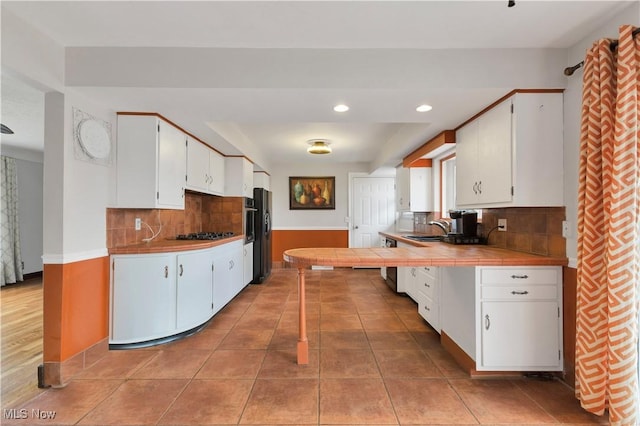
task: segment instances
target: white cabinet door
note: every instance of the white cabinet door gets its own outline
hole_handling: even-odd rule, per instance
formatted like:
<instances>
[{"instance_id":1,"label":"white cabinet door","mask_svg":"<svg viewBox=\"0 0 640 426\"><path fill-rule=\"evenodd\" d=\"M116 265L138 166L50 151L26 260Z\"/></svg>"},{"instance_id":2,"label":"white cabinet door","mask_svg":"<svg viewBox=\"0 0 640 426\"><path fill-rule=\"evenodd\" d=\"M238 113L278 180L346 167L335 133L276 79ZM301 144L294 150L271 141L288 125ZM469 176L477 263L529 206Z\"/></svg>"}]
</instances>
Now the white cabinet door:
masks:
<instances>
[{"instance_id":1,"label":"white cabinet door","mask_svg":"<svg viewBox=\"0 0 640 426\"><path fill-rule=\"evenodd\" d=\"M132 343L150 340L167 336L173 334L176 328L176 311L175 298L176 290L175 267L175 254L159 254L157 255L132 255L112 256L112 277L111 288L110 343L119 344Z\"/></svg>"},{"instance_id":2,"label":"white cabinet door","mask_svg":"<svg viewBox=\"0 0 640 426\"><path fill-rule=\"evenodd\" d=\"M397 167L396 170L396 205L398 211L405 211L409 210L410 194L409 168Z\"/></svg>"},{"instance_id":3,"label":"white cabinet door","mask_svg":"<svg viewBox=\"0 0 640 426\"><path fill-rule=\"evenodd\" d=\"M185 331L200 325L210 319L213 314L213 256L212 249L177 254L177 289L176 304L177 332Z\"/></svg>"},{"instance_id":4,"label":"white cabinet door","mask_svg":"<svg viewBox=\"0 0 640 426\"><path fill-rule=\"evenodd\" d=\"M256 188L262 188L266 190L270 190L270 177L267 173L262 171L257 171L259 172L254 172L253 177L253 187Z\"/></svg>"},{"instance_id":5,"label":"white cabinet door","mask_svg":"<svg viewBox=\"0 0 640 426\"><path fill-rule=\"evenodd\" d=\"M512 158L511 154L512 136L511 110L512 100L507 99L478 118L478 134L477 165L478 169L476 186L478 194L477 202L484 204L511 202L512 170Z\"/></svg>"},{"instance_id":6,"label":"white cabinet door","mask_svg":"<svg viewBox=\"0 0 640 426\"><path fill-rule=\"evenodd\" d=\"M226 196L253 197L253 164L244 157L225 157L225 188L224 195Z\"/></svg>"},{"instance_id":7,"label":"white cabinet door","mask_svg":"<svg viewBox=\"0 0 640 426\"><path fill-rule=\"evenodd\" d=\"M245 286L251 282L253 278L253 242L244 245L243 254L243 264L244 268L243 273L243 282Z\"/></svg>"},{"instance_id":8,"label":"white cabinet door","mask_svg":"<svg viewBox=\"0 0 640 426\"><path fill-rule=\"evenodd\" d=\"M458 130L456 134L456 205L463 206L511 202L512 170L511 145L512 141L511 126L511 99L508 99Z\"/></svg>"},{"instance_id":9,"label":"white cabinet door","mask_svg":"<svg viewBox=\"0 0 640 426\"><path fill-rule=\"evenodd\" d=\"M485 370L557 370L561 363L558 331L559 313L559 307L557 301L511 302L497 302L482 302L481 307L481 359L477 360L478 364Z\"/></svg>"},{"instance_id":10,"label":"white cabinet door","mask_svg":"<svg viewBox=\"0 0 640 426\"><path fill-rule=\"evenodd\" d=\"M116 203L118 207L131 208L153 208L184 209L184 191L186 183L186 135L168 123L154 116L118 115L116 182Z\"/></svg>"},{"instance_id":11,"label":"white cabinet door","mask_svg":"<svg viewBox=\"0 0 640 426\"><path fill-rule=\"evenodd\" d=\"M215 151L211 150L209 152L209 173L211 177L209 187L209 192L215 195L224 195L225 179L225 157Z\"/></svg>"},{"instance_id":12,"label":"white cabinet door","mask_svg":"<svg viewBox=\"0 0 640 426\"><path fill-rule=\"evenodd\" d=\"M187 187L192 190L202 192L208 192L211 178L209 171L210 164L209 157L209 153L210 149L203 144L191 138L188 138L187 153Z\"/></svg>"},{"instance_id":13,"label":"white cabinet door","mask_svg":"<svg viewBox=\"0 0 640 426\"><path fill-rule=\"evenodd\" d=\"M157 197L159 206L172 207L180 209L184 209L184 192L186 180L186 135L176 128L165 122L159 119L158 154L158 193Z\"/></svg>"},{"instance_id":14,"label":"white cabinet door","mask_svg":"<svg viewBox=\"0 0 640 426\"><path fill-rule=\"evenodd\" d=\"M428 212L433 210L433 197L431 168L423 167L413 167L409 168L399 167L396 170L396 202L398 211Z\"/></svg>"},{"instance_id":15,"label":"white cabinet door","mask_svg":"<svg viewBox=\"0 0 640 426\"><path fill-rule=\"evenodd\" d=\"M241 240L236 241L220 246L214 248L214 285L213 289L214 303L214 311L217 312L229 302L244 287L243 282L244 269L243 264L243 245Z\"/></svg>"},{"instance_id":16,"label":"white cabinet door","mask_svg":"<svg viewBox=\"0 0 640 426\"><path fill-rule=\"evenodd\" d=\"M456 206L473 205L477 200L477 177L478 173L477 169L478 147L478 134L479 122L475 120L456 131L456 197L455 202Z\"/></svg>"}]
</instances>

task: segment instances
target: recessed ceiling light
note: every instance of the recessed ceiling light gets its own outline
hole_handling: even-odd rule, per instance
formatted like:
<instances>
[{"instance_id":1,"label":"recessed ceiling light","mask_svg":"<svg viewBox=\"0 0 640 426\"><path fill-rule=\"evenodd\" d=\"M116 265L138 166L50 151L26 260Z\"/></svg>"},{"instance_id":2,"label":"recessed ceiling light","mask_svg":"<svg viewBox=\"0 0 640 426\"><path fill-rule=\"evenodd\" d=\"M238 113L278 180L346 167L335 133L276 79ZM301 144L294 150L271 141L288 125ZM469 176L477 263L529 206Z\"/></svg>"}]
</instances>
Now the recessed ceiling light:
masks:
<instances>
[{"instance_id":1,"label":"recessed ceiling light","mask_svg":"<svg viewBox=\"0 0 640 426\"><path fill-rule=\"evenodd\" d=\"M343 104L340 104L333 107L334 111L339 112L345 112L349 110L349 108L348 106Z\"/></svg>"},{"instance_id":2,"label":"recessed ceiling light","mask_svg":"<svg viewBox=\"0 0 640 426\"><path fill-rule=\"evenodd\" d=\"M432 106L431 106L427 104L422 104L416 108L416 111L421 112L428 112L428 111L432 110Z\"/></svg>"}]
</instances>

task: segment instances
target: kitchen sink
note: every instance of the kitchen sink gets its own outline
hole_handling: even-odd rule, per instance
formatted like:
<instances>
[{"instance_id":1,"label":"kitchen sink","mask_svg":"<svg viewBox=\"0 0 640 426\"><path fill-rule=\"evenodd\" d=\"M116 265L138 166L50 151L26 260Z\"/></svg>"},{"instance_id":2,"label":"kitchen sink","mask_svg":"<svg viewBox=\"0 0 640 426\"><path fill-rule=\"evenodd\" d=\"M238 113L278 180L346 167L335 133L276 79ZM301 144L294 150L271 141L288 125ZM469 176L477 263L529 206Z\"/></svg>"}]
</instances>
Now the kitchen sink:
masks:
<instances>
[{"instance_id":1,"label":"kitchen sink","mask_svg":"<svg viewBox=\"0 0 640 426\"><path fill-rule=\"evenodd\" d=\"M407 235L403 237L405 238L420 242L437 242L442 241L443 237L444 236L425 236L411 235Z\"/></svg>"}]
</instances>

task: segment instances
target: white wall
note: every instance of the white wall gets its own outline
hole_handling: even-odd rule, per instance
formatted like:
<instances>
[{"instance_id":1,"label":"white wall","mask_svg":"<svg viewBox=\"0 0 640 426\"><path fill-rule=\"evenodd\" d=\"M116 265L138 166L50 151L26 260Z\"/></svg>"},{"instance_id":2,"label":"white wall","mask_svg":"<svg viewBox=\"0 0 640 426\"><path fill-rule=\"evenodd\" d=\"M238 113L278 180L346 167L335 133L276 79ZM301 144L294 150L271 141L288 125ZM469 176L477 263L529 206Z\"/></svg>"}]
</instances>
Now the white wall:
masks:
<instances>
[{"instance_id":1,"label":"white wall","mask_svg":"<svg viewBox=\"0 0 640 426\"><path fill-rule=\"evenodd\" d=\"M19 197L19 215L22 258L24 265L23 273L30 273L42 271L43 237L43 166L42 162L35 162L16 159Z\"/></svg>"},{"instance_id":2,"label":"white wall","mask_svg":"<svg viewBox=\"0 0 640 426\"><path fill-rule=\"evenodd\" d=\"M43 191L44 199L42 206L44 239L42 244L45 263L64 263L107 255L106 242L106 207L115 199L114 174L115 163L108 167L76 159L74 153L73 118L72 108L75 107L102 120L110 122L114 132L115 126L115 112L80 95L72 88L65 88L65 49L49 38L3 8L2 13L2 67L18 74L45 93L45 125L44 136L45 144L43 177L44 183Z\"/></svg>"},{"instance_id":3,"label":"white wall","mask_svg":"<svg viewBox=\"0 0 640 426\"><path fill-rule=\"evenodd\" d=\"M329 161L325 164L293 164L285 163L275 164L271 173L271 189L273 196L272 203L273 229L349 229L345 219L348 215L348 202L349 180L348 173L353 172L362 172L367 173L369 165L365 163L334 163ZM335 176L335 210L289 210L288 185L290 176Z\"/></svg>"},{"instance_id":4,"label":"white wall","mask_svg":"<svg viewBox=\"0 0 640 426\"><path fill-rule=\"evenodd\" d=\"M17 171L20 237L21 248L24 265L23 273L27 274L42 271L43 239L43 157L42 153L10 147L3 146L1 150L3 155L16 159L16 167Z\"/></svg>"},{"instance_id":5,"label":"white wall","mask_svg":"<svg viewBox=\"0 0 640 426\"><path fill-rule=\"evenodd\" d=\"M570 234L567 239L566 253L570 260L570 266L575 267L577 255L577 215L579 148L582 93L582 68L574 73L572 77L567 77L568 81L564 96L564 194L567 219L570 223ZM619 26L626 24L631 24L635 26L640 26L640 2L635 2L611 19L608 23L577 43L568 50L567 61L567 66L572 66L583 60L587 49L597 40L603 38L610 38L617 39Z\"/></svg>"},{"instance_id":6,"label":"white wall","mask_svg":"<svg viewBox=\"0 0 640 426\"><path fill-rule=\"evenodd\" d=\"M112 141L112 147L115 151L116 116L115 111L104 107L68 89L65 91L64 114L65 131L64 136L64 220L64 250L65 260L86 259L107 255L106 244L106 208L115 203L115 154L111 165L103 165L77 159L74 152L73 115L72 108L76 108L101 120L111 123Z\"/></svg>"}]
</instances>

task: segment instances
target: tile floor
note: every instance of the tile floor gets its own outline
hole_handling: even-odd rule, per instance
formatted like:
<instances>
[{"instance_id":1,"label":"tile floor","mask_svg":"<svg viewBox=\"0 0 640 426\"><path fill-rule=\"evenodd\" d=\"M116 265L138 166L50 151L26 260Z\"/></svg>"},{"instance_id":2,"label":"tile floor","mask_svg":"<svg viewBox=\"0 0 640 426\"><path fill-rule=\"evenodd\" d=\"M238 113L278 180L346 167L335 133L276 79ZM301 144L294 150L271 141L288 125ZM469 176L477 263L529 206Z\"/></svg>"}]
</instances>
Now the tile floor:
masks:
<instances>
[{"instance_id":1,"label":"tile floor","mask_svg":"<svg viewBox=\"0 0 640 426\"><path fill-rule=\"evenodd\" d=\"M1 424L157 425L306 424L366 424L370 425L489 424L606 424L608 419L591 415L581 409L570 388L558 381L540 381L532 379L470 379L440 346L438 336L418 315L416 305L407 297L393 294L380 278L378 270L339 269L334 271L309 271L307 275L308 325L311 362L306 366L296 365L297 317L296 273L291 270L275 270L266 284L249 286L214 318L203 332L177 342L151 348L111 352L62 389L50 389L16 409L25 409L26 420L8 420L5 412ZM49 412L55 412L55 419L46 419Z\"/></svg>"}]
</instances>

